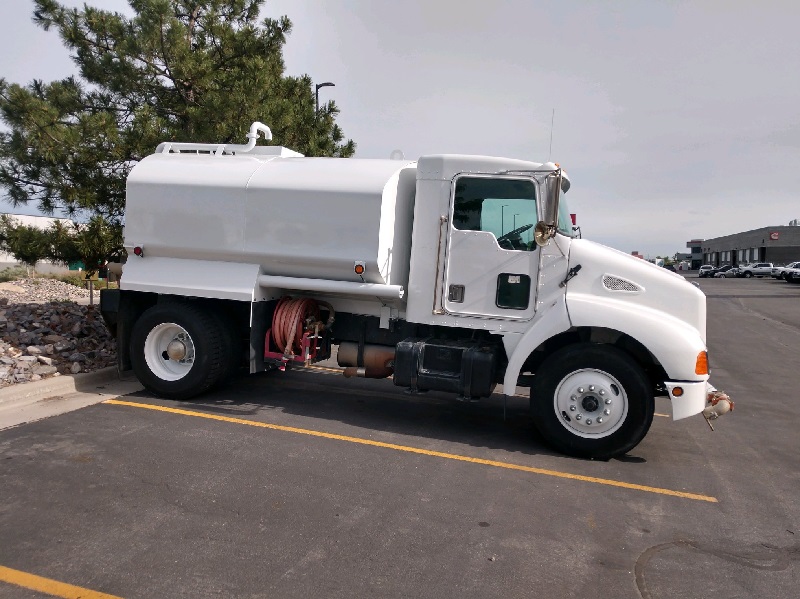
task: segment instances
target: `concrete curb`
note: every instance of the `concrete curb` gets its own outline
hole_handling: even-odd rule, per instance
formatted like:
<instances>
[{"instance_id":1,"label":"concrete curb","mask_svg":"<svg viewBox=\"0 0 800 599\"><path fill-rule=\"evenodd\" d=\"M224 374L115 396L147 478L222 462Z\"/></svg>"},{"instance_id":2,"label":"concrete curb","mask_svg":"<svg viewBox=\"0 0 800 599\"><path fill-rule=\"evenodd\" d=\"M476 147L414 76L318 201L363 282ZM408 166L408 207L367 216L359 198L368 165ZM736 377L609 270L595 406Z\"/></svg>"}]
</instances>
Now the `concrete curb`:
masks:
<instances>
[{"instance_id":1,"label":"concrete curb","mask_svg":"<svg viewBox=\"0 0 800 599\"><path fill-rule=\"evenodd\" d=\"M0 406L24 400L33 401L79 392L83 392L95 390L99 386L109 382L121 380L116 366L112 366L90 373L52 377L38 381L13 385L0 390Z\"/></svg>"}]
</instances>

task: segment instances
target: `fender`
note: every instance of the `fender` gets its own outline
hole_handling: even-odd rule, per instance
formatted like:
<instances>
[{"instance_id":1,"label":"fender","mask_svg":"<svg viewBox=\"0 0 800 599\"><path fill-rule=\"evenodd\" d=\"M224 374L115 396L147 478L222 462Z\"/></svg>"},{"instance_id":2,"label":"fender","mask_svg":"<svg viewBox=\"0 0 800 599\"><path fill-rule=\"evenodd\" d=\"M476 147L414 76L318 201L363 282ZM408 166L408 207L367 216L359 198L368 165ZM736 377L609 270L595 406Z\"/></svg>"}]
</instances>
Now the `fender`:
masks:
<instances>
[{"instance_id":1,"label":"fender","mask_svg":"<svg viewBox=\"0 0 800 599\"><path fill-rule=\"evenodd\" d=\"M697 329L675 317L658 310L608 297L568 292L566 302L570 320L574 327L590 326L607 328L623 332L644 345L655 357L662 366L671 380L688 381L707 381L708 375L695 374L696 360L699 353L707 349Z\"/></svg>"},{"instance_id":2,"label":"fender","mask_svg":"<svg viewBox=\"0 0 800 599\"><path fill-rule=\"evenodd\" d=\"M121 280L121 289L128 290L195 297L236 300L250 302L261 298L256 297L260 267L256 264L247 264L204 260L158 257L143 257L131 256L124 267L124 275Z\"/></svg>"},{"instance_id":3,"label":"fender","mask_svg":"<svg viewBox=\"0 0 800 599\"><path fill-rule=\"evenodd\" d=\"M522 366L532 352L540 345L548 339L560 333L567 331L571 327L564 294L558 295L551 307L537 309L536 317L531 321L531 326L521 337L514 348L510 352L510 340L504 335L504 342L509 359L503 383L505 395L513 395ZM510 394L507 390L511 390Z\"/></svg>"}]
</instances>

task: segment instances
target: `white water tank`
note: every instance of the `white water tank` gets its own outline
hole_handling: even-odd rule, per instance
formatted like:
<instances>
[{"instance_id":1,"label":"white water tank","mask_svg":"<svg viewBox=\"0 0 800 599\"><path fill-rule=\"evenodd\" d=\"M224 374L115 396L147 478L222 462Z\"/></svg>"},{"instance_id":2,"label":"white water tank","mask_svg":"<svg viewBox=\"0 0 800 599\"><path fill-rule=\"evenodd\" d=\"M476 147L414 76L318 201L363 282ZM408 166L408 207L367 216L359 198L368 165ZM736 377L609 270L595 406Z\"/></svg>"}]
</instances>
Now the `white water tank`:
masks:
<instances>
[{"instance_id":1,"label":"white water tank","mask_svg":"<svg viewBox=\"0 0 800 599\"><path fill-rule=\"evenodd\" d=\"M143 159L133 168L127 182L125 244L130 254L134 246L141 246L146 256L258 264L263 274L360 282L361 278L353 271L356 261L365 263L364 282L406 286L408 278L417 166L413 161L286 157L275 147L273 155L263 151L250 154L157 153Z\"/></svg>"}]
</instances>

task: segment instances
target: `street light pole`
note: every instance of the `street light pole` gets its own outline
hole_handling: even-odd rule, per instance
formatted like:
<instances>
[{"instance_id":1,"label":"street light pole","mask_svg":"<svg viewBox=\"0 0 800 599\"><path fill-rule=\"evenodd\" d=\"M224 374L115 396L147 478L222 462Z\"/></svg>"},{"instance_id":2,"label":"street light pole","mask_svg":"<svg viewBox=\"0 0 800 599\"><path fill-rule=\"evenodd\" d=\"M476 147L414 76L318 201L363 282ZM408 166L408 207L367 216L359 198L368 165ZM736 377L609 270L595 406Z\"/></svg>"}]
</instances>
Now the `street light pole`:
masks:
<instances>
[{"instance_id":1,"label":"street light pole","mask_svg":"<svg viewBox=\"0 0 800 599\"><path fill-rule=\"evenodd\" d=\"M504 224L504 208L508 206L509 205L501 205L501 235L505 235Z\"/></svg>"},{"instance_id":2,"label":"street light pole","mask_svg":"<svg viewBox=\"0 0 800 599\"><path fill-rule=\"evenodd\" d=\"M324 82L315 85L315 117L319 111L319 89L323 87L335 86L335 84L331 82Z\"/></svg>"}]
</instances>

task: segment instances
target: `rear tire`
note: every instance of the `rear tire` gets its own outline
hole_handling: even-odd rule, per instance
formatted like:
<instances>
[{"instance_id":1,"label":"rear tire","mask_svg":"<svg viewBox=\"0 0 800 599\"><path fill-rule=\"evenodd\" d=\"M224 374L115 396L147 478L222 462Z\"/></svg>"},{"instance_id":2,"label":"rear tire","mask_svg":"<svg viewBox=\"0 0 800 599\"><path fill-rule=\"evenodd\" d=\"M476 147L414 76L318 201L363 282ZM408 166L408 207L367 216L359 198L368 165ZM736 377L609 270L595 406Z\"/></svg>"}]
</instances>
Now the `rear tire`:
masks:
<instances>
[{"instance_id":1,"label":"rear tire","mask_svg":"<svg viewBox=\"0 0 800 599\"><path fill-rule=\"evenodd\" d=\"M556 352L542 364L535 375L530 406L534 424L544 438L557 450L569 455L587 458L606 459L629 452L642 440L650 428L654 413L654 397L646 376L637 363L621 350L609 345L578 344L570 346Z\"/></svg>"},{"instance_id":2,"label":"rear tire","mask_svg":"<svg viewBox=\"0 0 800 599\"><path fill-rule=\"evenodd\" d=\"M222 320L197 306L181 303L164 303L148 309L134 325L131 338L131 361L134 372L143 386L157 395L168 399L185 400L205 392L225 375L232 363L230 338L223 329Z\"/></svg>"}]
</instances>

